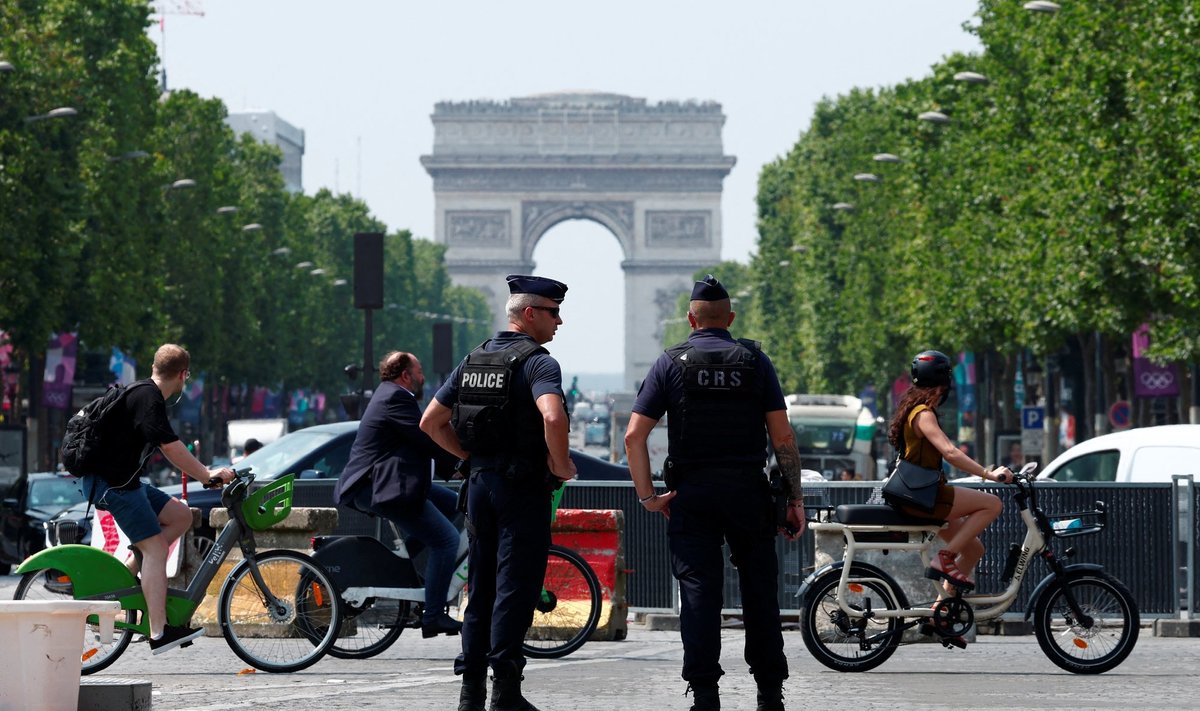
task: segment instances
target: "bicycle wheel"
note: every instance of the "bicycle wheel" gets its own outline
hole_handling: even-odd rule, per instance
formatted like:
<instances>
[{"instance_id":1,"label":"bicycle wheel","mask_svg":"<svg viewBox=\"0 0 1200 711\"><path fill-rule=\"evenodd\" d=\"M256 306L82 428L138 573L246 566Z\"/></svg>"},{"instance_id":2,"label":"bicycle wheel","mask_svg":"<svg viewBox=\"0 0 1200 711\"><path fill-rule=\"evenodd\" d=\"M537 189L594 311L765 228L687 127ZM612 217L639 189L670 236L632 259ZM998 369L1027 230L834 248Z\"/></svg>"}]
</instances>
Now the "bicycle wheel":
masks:
<instances>
[{"instance_id":1,"label":"bicycle wheel","mask_svg":"<svg viewBox=\"0 0 1200 711\"><path fill-rule=\"evenodd\" d=\"M1034 613L1034 630L1041 649L1057 666L1074 673L1093 674L1109 671L1121 663L1132 651L1139 633L1139 612L1133 597L1121 582L1102 572L1092 572L1057 582L1039 598ZM1083 613L1091 618L1089 625L1075 616L1065 598L1068 589Z\"/></svg>"},{"instance_id":2,"label":"bicycle wheel","mask_svg":"<svg viewBox=\"0 0 1200 711\"><path fill-rule=\"evenodd\" d=\"M307 555L289 550L271 550L255 556L255 565L270 595L264 593L254 579L251 562L244 560L237 564L222 585L218 606L218 618L225 639L236 655L259 670L270 672L286 672L304 669L320 659L337 636L342 617L340 601L324 569Z\"/></svg>"},{"instance_id":3,"label":"bicycle wheel","mask_svg":"<svg viewBox=\"0 0 1200 711\"><path fill-rule=\"evenodd\" d=\"M594 572L584 559L574 551L558 545L550 545L542 594L535 608L532 623L526 634L523 646L524 655L531 658L556 658L565 656L579 649L590 637L597 627L602 605L600 585Z\"/></svg>"},{"instance_id":4,"label":"bicycle wheel","mask_svg":"<svg viewBox=\"0 0 1200 711\"><path fill-rule=\"evenodd\" d=\"M879 666L895 652L901 636L902 618L882 618L866 619L848 614L839 606L837 598L841 575L841 570L830 570L810 585L802 607L800 619L800 631L805 645L817 661L834 670L845 672L863 672ZM902 608L885 585L877 579L890 580L878 571L861 568L856 564L851 570L851 579L847 586L847 606L853 610L865 610L869 604L871 610L896 610Z\"/></svg>"},{"instance_id":5,"label":"bicycle wheel","mask_svg":"<svg viewBox=\"0 0 1200 711\"><path fill-rule=\"evenodd\" d=\"M328 651L332 657L347 659L365 659L379 654L387 649L399 638L405 627L414 624L411 619L413 607L412 602L390 599L368 598L362 606L353 606L342 600L343 618L341 630Z\"/></svg>"},{"instance_id":6,"label":"bicycle wheel","mask_svg":"<svg viewBox=\"0 0 1200 711\"><path fill-rule=\"evenodd\" d=\"M86 675L102 670L112 664L123 653L130 643L133 633L129 627L114 627L112 641L108 644L101 644L97 625L84 625L81 641L81 672ZM56 570L41 570L24 574L13 595L13 600L28 600L57 601L74 599L71 582L67 575ZM131 625L136 622L136 613L132 610L122 610L114 620Z\"/></svg>"}]
</instances>

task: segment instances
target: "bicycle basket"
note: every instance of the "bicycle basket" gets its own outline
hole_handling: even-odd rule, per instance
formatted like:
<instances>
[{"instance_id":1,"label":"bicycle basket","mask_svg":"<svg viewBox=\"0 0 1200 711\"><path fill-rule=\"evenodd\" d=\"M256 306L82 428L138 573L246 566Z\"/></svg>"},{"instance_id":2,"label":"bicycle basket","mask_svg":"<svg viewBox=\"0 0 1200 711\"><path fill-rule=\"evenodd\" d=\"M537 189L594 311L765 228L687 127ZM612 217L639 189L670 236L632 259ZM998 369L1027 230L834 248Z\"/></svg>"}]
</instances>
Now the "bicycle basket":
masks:
<instances>
[{"instance_id":1,"label":"bicycle basket","mask_svg":"<svg viewBox=\"0 0 1200 711\"><path fill-rule=\"evenodd\" d=\"M242 514L248 526L254 530L265 530L285 519L291 513L294 481L294 475L290 474L267 483L244 500L242 504Z\"/></svg>"},{"instance_id":2,"label":"bicycle basket","mask_svg":"<svg viewBox=\"0 0 1200 711\"><path fill-rule=\"evenodd\" d=\"M1096 533L1104 529L1106 522L1106 511L1103 502L1097 501L1095 510L1051 515L1047 516L1052 532L1056 537L1065 538Z\"/></svg>"}]
</instances>

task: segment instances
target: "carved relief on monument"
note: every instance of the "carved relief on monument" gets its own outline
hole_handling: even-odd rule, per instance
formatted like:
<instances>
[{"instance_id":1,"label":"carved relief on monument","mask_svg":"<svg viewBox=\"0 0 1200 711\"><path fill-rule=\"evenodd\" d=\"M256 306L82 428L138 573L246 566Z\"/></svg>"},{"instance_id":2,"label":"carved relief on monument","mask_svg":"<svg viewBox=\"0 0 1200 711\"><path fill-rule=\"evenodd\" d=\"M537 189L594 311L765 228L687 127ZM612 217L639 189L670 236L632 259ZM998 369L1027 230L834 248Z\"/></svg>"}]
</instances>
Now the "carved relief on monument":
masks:
<instances>
[{"instance_id":1,"label":"carved relief on monument","mask_svg":"<svg viewBox=\"0 0 1200 711\"><path fill-rule=\"evenodd\" d=\"M677 301L680 295L686 292L686 283L676 288L660 288L655 291L654 303L657 310L657 325L653 336L656 342L661 342L665 331L666 325L675 319L684 318L678 311Z\"/></svg>"},{"instance_id":2,"label":"carved relief on monument","mask_svg":"<svg viewBox=\"0 0 1200 711\"><path fill-rule=\"evenodd\" d=\"M646 243L648 247L709 247L712 243L710 221L710 212L702 210L664 210L652 211L648 210L645 214L646 230Z\"/></svg>"},{"instance_id":3,"label":"carved relief on monument","mask_svg":"<svg viewBox=\"0 0 1200 711\"><path fill-rule=\"evenodd\" d=\"M496 210L462 211L452 210L445 213L446 244L450 246L486 247L507 247L511 245L510 215L508 211Z\"/></svg>"}]
</instances>

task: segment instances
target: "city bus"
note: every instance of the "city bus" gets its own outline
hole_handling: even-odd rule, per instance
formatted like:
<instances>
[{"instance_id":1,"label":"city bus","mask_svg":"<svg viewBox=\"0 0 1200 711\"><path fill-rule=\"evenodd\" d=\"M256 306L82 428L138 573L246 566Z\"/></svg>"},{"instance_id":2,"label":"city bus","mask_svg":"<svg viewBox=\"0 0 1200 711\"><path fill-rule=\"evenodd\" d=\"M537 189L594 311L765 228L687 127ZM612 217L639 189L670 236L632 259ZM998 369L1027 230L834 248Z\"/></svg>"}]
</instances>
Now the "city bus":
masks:
<instances>
[{"instance_id":1,"label":"city bus","mask_svg":"<svg viewBox=\"0 0 1200 711\"><path fill-rule=\"evenodd\" d=\"M861 480L877 479L875 459L872 449L878 422L859 398L853 396L814 394L790 394L785 397L788 419L795 433L796 441L804 468L819 471L826 480L836 480L841 470L846 467L856 473Z\"/></svg>"}]
</instances>

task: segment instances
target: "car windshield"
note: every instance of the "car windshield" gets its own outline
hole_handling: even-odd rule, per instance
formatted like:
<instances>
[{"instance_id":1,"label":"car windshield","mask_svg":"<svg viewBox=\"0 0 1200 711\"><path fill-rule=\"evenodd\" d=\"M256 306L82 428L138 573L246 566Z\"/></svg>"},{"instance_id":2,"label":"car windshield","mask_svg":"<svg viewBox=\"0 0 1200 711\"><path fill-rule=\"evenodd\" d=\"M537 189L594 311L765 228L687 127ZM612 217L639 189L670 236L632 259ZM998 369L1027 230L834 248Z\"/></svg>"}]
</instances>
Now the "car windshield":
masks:
<instances>
[{"instance_id":1,"label":"car windshield","mask_svg":"<svg viewBox=\"0 0 1200 711\"><path fill-rule=\"evenodd\" d=\"M72 478L60 477L39 479L31 481L29 496L29 507L45 510L58 511L83 501L83 497L77 487L76 481Z\"/></svg>"},{"instance_id":2,"label":"car windshield","mask_svg":"<svg viewBox=\"0 0 1200 711\"><path fill-rule=\"evenodd\" d=\"M300 430L266 445L261 449L247 456L232 466L237 469L250 467L258 480L273 479L291 470L298 461L335 437L336 432Z\"/></svg>"}]
</instances>

